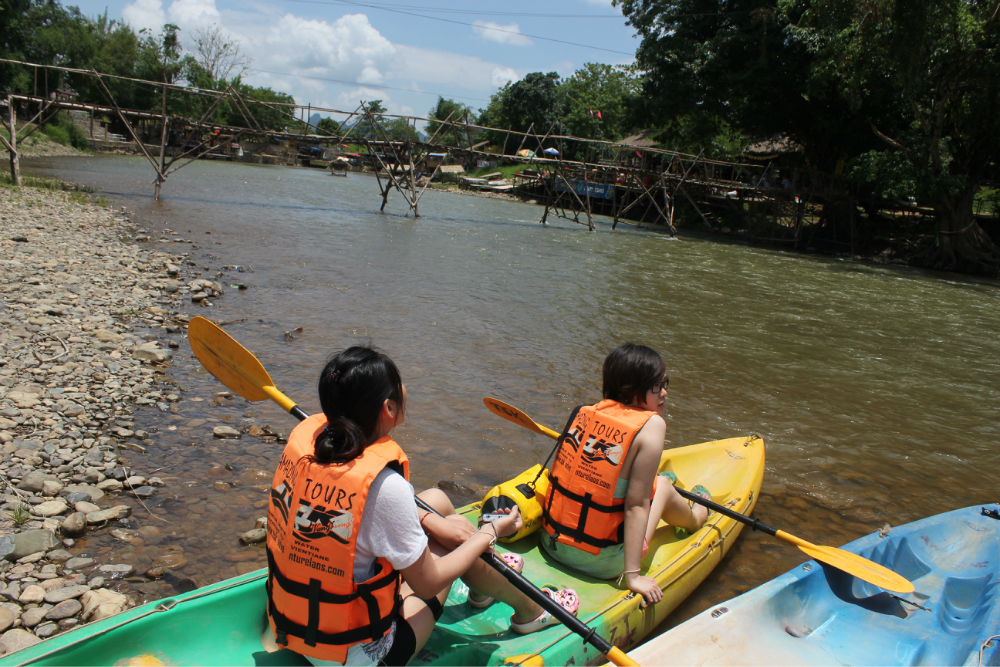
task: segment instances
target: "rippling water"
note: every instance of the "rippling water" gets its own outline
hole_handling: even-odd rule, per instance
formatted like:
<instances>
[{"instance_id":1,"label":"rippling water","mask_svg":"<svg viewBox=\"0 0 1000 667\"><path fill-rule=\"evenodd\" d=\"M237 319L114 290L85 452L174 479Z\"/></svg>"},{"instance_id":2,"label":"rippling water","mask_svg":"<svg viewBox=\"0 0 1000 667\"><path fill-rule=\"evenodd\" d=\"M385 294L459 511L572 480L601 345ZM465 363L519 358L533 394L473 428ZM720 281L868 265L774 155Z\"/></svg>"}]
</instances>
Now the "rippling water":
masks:
<instances>
[{"instance_id":1,"label":"rippling water","mask_svg":"<svg viewBox=\"0 0 1000 667\"><path fill-rule=\"evenodd\" d=\"M608 351L625 340L648 344L665 356L671 379L667 407L668 447L757 432L767 440L767 470L756 514L767 523L820 544L841 545L887 523L895 525L955 508L998 500L998 415L1000 411L1000 283L898 267L883 267L697 239L615 230L602 218L595 233L565 221L540 226L541 207L428 191L415 221L396 193L382 215L374 179L357 174L335 179L318 170L197 162L169 179L161 202L152 202L151 170L142 158L100 157L30 161L30 170L100 187L150 229L168 228L199 242L191 257L212 273L230 263L254 268L238 277L250 290L230 291L209 310L187 304L187 311L221 321L248 318L226 329L260 358L280 388L310 412L319 410L314 384L328 354L368 336L397 361L411 396L406 423L395 435L411 457L413 482L419 489L447 479L470 487L494 485L544 458L552 443L496 418L483 408L483 396L499 397L558 430L574 405L599 399L601 362ZM181 499L154 509L168 524L137 511L137 521L161 529L118 557L142 566L171 548L187 558L182 574L204 584L262 564L260 556L241 565L236 537L263 514L264 491L281 449L246 436L239 442L211 441L211 425L255 421L288 433L293 419L271 404L213 405L211 396L222 387L182 353L170 374L186 390L177 414L138 412L139 427L158 427L158 446L131 459L136 466L175 479L164 495ZM671 626L716 603L758 585L805 560L798 551L761 534L745 533L727 558L665 625ZM166 583L133 584L151 597L170 593ZM305 331L286 343L283 333L300 325ZM215 490L215 481L238 484L225 491ZM190 246L163 246L179 253Z\"/></svg>"}]
</instances>

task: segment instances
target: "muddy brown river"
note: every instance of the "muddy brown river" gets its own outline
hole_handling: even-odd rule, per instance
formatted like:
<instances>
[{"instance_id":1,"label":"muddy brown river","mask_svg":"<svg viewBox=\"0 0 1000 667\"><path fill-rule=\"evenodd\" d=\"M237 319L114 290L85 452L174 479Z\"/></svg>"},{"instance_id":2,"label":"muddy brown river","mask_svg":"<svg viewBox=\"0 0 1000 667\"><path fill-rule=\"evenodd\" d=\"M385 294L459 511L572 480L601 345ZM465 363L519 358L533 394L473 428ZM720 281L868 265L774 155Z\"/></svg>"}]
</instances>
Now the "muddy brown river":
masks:
<instances>
[{"instance_id":1,"label":"muddy brown river","mask_svg":"<svg viewBox=\"0 0 1000 667\"><path fill-rule=\"evenodd\" d=\"M489 414L481 399L491 395L521 408L539 422L559 429L574 405L599 399L601 362L608 351L624 341L646 343L663 354L669 370L668 447L758 432L767 442L767 466L756 517L819 544L838 546L888 524L896 525L959 507L1000 500L1000 283L894 266L876 266L685 236L610 229L610 220L598 218L597 232L561 220L540 226L541 208L520 203L428 191L415 221L396 194L383 214L373 178L357 174L335 179L320 170L199 162L169 178L159 202L152 201L151 170L143 158L109 157L24 160L29 171L96 186L113 201L135 212L137 223L154 232L168 228L196 244L161 244L172 252L189 252L207 278L230 265L221 282L247 284L247 291L230 290L209 309L186 303L186 312L230 322L226 330L258 356L280 388L310 413L319 410L314 385L328 354L368 338L395 358L410 393L407 421L395 434L411 458L412 479L418 489L443 482L459 504L474 500L472 493L515 475L546 456L552 443ZM201 586L263 565L262 553L239 549L237 537L265 513L266 490L281 447L247 435L238 441L212 440L212 426L254 424L287 433L295 421L273 404L214 399L223 387L203 371L183 341L167 375L184 391L170 413L144 407L136 412L136 427L157 432L148 454L128 453L129 463L167 479L168 486L134 520L153 529L131 546L94 541L86 546L142 568L164 553L175 553L176 571ZM796 550L762 534L745 532L713 574L669 619L662 630L788 570L806 558ZM178 582L130 583L143 600L170 595Z\"/></svg>"}]
</instances>

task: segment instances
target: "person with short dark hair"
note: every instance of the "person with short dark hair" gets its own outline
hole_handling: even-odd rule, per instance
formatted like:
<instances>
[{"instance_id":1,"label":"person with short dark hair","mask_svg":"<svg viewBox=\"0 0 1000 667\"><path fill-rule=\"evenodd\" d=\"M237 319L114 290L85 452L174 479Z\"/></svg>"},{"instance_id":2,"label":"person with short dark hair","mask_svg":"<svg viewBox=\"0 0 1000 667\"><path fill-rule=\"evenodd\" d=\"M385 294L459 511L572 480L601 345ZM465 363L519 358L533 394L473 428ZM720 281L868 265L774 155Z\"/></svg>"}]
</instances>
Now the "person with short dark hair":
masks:
<instances>
[{"instance_id":1,"label":"person with short dark hair","mask_svg":"<svg viewBox=\"0 0 1000 667\"><path fill-rule=\"evenodd\" d=\"M353 346L330 358L318 381L322 413L305 419L291 433L272 483L267 525L268 585L268 619L276 644L302 654L314 664L405 665L427 641L441 613L453 581L460 577L480 597L468 601L475 606L486 607L496 598L512 606L511 629L524 635L559 622L478 558L500 538L516 533L523 524L517 510L477 529L466 518L456 515L450 501L437 489L420 496L446 517L416 509L407 456L389 434L405 420L407 392L396 366L389 357L367 346ZM551 591L553 598L567 598L571 590ZM519 572L519 563L503 558Z\"/></svg>"},{"instance_id":2,"label":"person with short dark hair","mask_svg":"<svg viewBox=\"0 0 1000 667\"><path fill-rule=\"evenodd\" d=\"M558 443L550 475L551 486L543 508L542 548L560 563L594 578L623 580L629 589L643 596L645 605L661 601L663 593L654 579L641 575L640 563L661 517L674 527L694 532L704 524L709 514L703 506L690 504L677 493L667 475L657 475L664 446L666 427L662 414L669 383L664 362L658 353L646 346L627 343L610 352L603 364L603 400L592 406L579 406L572 414ZM710 498L706 488L698 486L692 491Z\"/></svg>"}]
</instances>

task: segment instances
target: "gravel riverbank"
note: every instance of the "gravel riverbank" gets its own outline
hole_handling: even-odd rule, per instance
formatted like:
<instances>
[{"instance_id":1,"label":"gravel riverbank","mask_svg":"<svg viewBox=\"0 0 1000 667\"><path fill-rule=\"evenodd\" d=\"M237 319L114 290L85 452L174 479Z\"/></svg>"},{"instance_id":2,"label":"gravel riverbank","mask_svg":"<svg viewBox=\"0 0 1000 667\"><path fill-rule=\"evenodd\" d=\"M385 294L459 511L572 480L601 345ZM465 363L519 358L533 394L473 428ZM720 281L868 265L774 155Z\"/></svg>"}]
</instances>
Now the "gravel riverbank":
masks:
<instances>
[{"instance_id":1,"label":"gravel riverbank","mask_svg":"<svg viewBox=\"0 0 1000 667\"><path fill-rule=\"evenodd\" d=\"M128 466L128 455L154 445L157 434L136 429L133 411L144 405L167 411L180 399L164 373L181 341L188 317L177 310L181 302L206 302L223 296L219 282L181 276L193 266L186 255L165 254L123 214L102 207L74 203L66 193L0 187L0 495L0 652L12 652L75 626L110 616L136 604L128 584L172 577L183 556L164 543L158 557L129 563L132 546L158 546L163 520L143 504L160 492L165 480ZM121 549L96 548L109 534Z\"/></svg>"}]
</instances>

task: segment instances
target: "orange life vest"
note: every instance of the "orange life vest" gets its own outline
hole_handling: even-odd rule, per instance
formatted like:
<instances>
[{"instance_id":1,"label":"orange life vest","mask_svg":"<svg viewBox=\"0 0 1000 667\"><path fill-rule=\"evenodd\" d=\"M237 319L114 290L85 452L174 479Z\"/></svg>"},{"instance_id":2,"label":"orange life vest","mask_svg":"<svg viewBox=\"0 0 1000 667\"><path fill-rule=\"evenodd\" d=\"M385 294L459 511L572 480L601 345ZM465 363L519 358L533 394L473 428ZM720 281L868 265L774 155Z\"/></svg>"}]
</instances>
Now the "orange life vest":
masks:
<instances>
[{"instance_id":1,"label":"orange life vest","mask_svg":"<svg viewBox=\"0 0 1000 667\"><path fill-rule=\"evenodd\" d=\"M543 528L552 540L573 546L589 553L598 554L600 549L622 543L624 539L624 499L614 499L614 493L621 471L621 466L636 435L655 412L632 408L612 400L604 400L595 405L576 408L557 444L557 450L550 474L550 486L543 512Z\"/></svg>"},{"instance_id":2,"label":"orange life vest","mask_svg":"<svg viewBox=\"0 0 1000 667\"><path fill-rule=\"evenodd\" d=\"M389 630L400 609L400 575L384 557L376 560L374 576L364 582L355 582L353 575L357 536L371 482L388 464L409 479L408 459L397 443L387 436L367 447L361 456L346 464L316 464L312 457L315 440L327 423L323 414L312 416L294 429L285 448L272 484L267 525L268 585L268 618L278 644L306 656L344 663L349 646L382 638Z\"/></svg>"}]
</instances>

